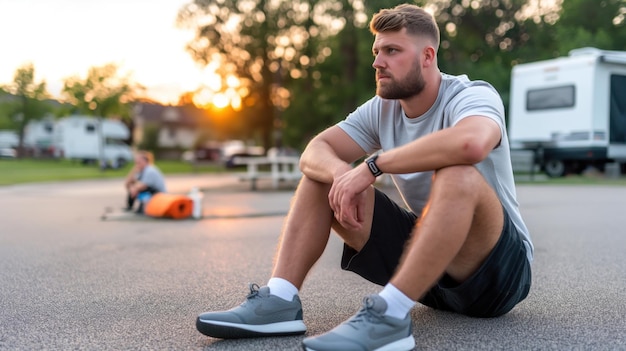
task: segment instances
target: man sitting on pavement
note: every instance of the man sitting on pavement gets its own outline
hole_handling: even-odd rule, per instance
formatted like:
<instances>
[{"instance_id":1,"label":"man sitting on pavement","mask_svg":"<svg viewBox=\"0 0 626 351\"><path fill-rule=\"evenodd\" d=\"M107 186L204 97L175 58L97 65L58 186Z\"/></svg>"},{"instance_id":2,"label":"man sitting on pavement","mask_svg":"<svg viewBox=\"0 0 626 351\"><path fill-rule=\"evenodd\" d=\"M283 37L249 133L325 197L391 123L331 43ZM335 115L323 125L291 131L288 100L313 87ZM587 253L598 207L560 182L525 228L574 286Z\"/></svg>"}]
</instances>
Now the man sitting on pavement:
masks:
<instances>
[{"instance_id":1,"label":"man sitting on pavement","mask_svg":"<svg viewBox=\"0 0 626 351\"><path fill-rule=\"evenodd\" d=\"M135 164L127 176L125 182L125 186L127 190L127 204L126 211L132 211L135 201L139 199L139 204L136 213L143 214L143 211L145 199L159 192L166 192L166 189L164 177L160 170L154 164L154 158L152 153L147 151L138 151L135 156L134 160Z\"/></svg>"},{"instance_id":2,"label":"man sitting on pavement","mask_svg":"<svg viewBox=\"0 0 626 351\"><path fill-rule=\"evenodd\" d=\"M466 76L453 76L440 72L437 63L440 32L431 14L414 5L401 5L376 13L369 24L375 37L373 49L378 94L362 105L341 122L316 136L302 153L300 165L303 173L283 229L272 276L266 287L250 286L250 293L242 305L227 311L201 313L196 320L198 330L209 337L230 338L303 334L306 330L298 292L306 276L326 248L331 228L345 241L341 267L384 287L379 293L365 297L361 311L326 334L303 339L305 350L328 351L353 350L411 350L415 347L410 311L417 301L430 307L476 317L494 317L507 313L528 295L531 283L532 242L518 207L502 101L496 90L486 82L469 80ZM372 185L382 173L391 174L408 210L397 204ZM366 161L354 167L352 163L370 154Z\"/></svg>"}]
</instances>

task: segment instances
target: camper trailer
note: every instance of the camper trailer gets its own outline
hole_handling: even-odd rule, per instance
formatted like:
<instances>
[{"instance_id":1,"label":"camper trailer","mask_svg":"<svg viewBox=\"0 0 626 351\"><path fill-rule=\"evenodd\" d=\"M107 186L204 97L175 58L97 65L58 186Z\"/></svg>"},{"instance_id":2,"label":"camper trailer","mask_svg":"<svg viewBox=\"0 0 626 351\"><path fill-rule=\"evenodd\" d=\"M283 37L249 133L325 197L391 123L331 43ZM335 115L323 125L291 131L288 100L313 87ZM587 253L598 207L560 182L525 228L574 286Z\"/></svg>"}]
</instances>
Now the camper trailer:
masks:
<instances>
[{"instance_id":1,"label":"camper trailer","mask_svg":"<svg viewBox=\"0 0 626 351\"><path fill-rule=\"evenodd\" d=\"M0 148L17 148L19 143L19 139L17 133L13 131L9 130L0 130Z\"/></svg>"},{"instance_id":2,"label":"camper trailer","mask_svg":"<svg viewBox=\"0 0 626 351\"><path fill-rule=\"evenodd\" d=\"M124 141L129 138L130 132L127 126L120 121L86 116L70 116L58 120L54 127L53 138L54 152L55 156L75 160L79 160L85 163L101 160L111 167L118 168L132 160L132 150Z\"/></svg>"},{"instance_id":3,"label":"camper trailer","mask_svg":"<svg viewBox=\"0 0 626 351\"><path fill-rule=\"evenodd\" d=\"M0 158L14 158L17 156L16 149L19 143L18 135L14 131L4 130L0 130Z\"/></svg>"},{"instance_id":4,"label":"camper trailer","mask_svg":"<svg viewBox=\"0 0 626 351\"><path fill-rule=\"evenodd\" d=\"M535 164L552 177L559 177L571 173L579 173L590 166L603 170L608 163L618 164L623 168L626 161L626 52L618 51L605 51L592 48L582 48L570 51L569 56L543 61L517 65L512 69L510 106L509 113L509 133L512 149L532 151Z\"/></svg>"},{"instance_id":5,"label":"camper trailer","mask_svg":"<svg viewBox=\"0 0 626 351\"><path fill-rule=\"evenodd\" d=\"M24 144L32 153L35 157L46 156L51 156L53 141L53 134L55 121L53 117L48 117L41 120L37 120L29 121L25 129L24 140Z\"/></svg>"}]
</instances>

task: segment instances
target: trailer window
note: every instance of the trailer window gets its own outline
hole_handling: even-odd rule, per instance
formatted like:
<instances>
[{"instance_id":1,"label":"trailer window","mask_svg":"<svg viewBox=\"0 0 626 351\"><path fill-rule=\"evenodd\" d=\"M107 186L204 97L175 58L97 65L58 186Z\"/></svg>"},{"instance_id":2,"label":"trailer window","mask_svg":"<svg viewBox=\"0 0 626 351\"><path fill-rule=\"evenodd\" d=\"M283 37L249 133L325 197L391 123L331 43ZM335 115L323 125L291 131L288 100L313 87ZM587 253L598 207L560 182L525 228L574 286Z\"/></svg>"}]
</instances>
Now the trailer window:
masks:
<instances>
[{"instance_id":1,"label":"trailer window","mask_svg":"<svg viewBox=\"0 0 626 351\"><path fill-rule=\"evenodd\" d=\"M91 124L87 124L85 128L85 129L87 133L91 133L95 132L96 128L95 125Z\"/></svg>"},{"instance_id":2,"label":"trailer window","mask_svg":"<svg viewBox=\"0 0 626 351\"><path fill-rule=\"evenodd\" d=\"M611 143L617 143L626 144L626 76L622 75L612 74L610 81L610 136L609 138Z\"/></svg>"},{"instance_id":3,"label":"trailer window","mask_svg":"<svg viewBox=\"0 0 626 351\"><path fill-rule=\"evenodd\" d=\"M564 86L540 89L535 89L527 91L526 108L529 111L573 107L575 104L575 85L567 85L569 86Z\"/></svg>"}]
</instances>

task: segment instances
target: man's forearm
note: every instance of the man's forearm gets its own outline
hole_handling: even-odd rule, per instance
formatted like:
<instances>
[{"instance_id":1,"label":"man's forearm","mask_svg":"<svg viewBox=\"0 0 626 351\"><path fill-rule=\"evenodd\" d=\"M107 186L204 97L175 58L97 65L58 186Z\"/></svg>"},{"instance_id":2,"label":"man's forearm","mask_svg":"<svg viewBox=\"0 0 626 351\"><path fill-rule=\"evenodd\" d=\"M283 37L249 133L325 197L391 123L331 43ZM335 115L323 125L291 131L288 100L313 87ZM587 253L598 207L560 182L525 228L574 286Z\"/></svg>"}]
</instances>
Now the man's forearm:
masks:
<instances>
[{"instance_id":1,"label":"man's forearm","mask_svg":"<svg viewBox=\"0 0 626 351\"><path fill-rule=\"evenodd\" d=\"M137 176L138 170L136 166L134 166L129 172L126 177L125 182L125 183L127 187L129 186L136 181L137 181Z\"/></svg>"},{"instance_id":2,"label":"man's forearm","mask_svg":"<svg viewBox=\"0 0 626 351\"><path fill-rule=\"evenodd\" d=\"M307 147L301 156L300 167L303 174L309 178L324 183L331 184L336 176L344 173L353 168L350 164L340 159L328 144L320 141L313 141Z\"/></svg>"},{"instance_id":3,"label":"man's forearm","mask_svg":"<svg viewBox=\"0 0 626 351\"><path fill-rule=\"evenodd\" d=\"M135 196L144 190L148 189L147 188L147 185L139 181L133 183L130 188L131 190L131 194L132 192Z\"/></svg>"},{"instance_id":4,"label":"man's forearm","mask_svg":"<svg viewBox=\"0 0 626 351\"><path fill-rule=\"evenodd\" d=\"M501 137L499 128L495 122L484 117L468 117L456 126L438 131L422 137L404 145L383 153L377 159L377 165L384 173L399 174L434 170L453 165L469 165L481 162L497 145Z\"/></svg>"}]
</instances>

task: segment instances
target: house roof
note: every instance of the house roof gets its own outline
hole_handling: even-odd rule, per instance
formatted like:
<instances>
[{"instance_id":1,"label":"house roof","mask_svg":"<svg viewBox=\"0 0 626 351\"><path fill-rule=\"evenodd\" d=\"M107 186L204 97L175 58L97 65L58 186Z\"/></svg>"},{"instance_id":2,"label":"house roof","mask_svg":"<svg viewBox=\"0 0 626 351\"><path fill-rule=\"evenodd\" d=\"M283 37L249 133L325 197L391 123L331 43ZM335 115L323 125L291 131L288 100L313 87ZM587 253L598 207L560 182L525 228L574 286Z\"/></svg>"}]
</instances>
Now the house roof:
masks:
<instances>
[{"instance_id":1,"label":"house roof","mask_svg":"<svg viewBox=\"0 0 626 351\"><path fill-rule=\"evenodd\" d=\"M133 118L140 118L145 122L152 122L162 124L166 124L182 126L195 127L199 126L200 122L205 116L205 112L204 111L193 106L179 106L163 105L155 103L145 102L139 102L134 104L133 109Z\"/></svg>"}]
</instances>

